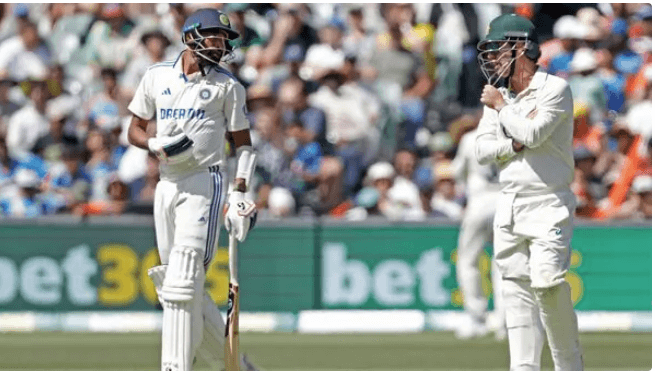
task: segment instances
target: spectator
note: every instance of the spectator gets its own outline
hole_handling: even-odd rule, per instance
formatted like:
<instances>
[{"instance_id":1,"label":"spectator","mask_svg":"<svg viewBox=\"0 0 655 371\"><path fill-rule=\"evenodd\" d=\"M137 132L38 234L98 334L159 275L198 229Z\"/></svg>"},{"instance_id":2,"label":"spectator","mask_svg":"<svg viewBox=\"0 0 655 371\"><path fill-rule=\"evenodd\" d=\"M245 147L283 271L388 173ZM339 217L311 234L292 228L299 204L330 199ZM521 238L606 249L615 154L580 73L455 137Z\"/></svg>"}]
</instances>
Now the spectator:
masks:
<instances>
[{"instance_id":1,"label":"spectator","mask_svg":"<svg viewBox=\"0 0 655 371\"><path fill-rule=\"evenodd\" d=\"M303 55L305 55L310 46L318 41L315 30L303 21L302 17L304 12L302 4L278 4L279 16L273 26L273 32L271 37L263 52L262 66L267 67L277 64L281 59L287 48L297 45L301 48Z\"/></svg>"},{"instance_id":2,"label":"spectator","mask_svg":"<svg viewBox=\"0 0 655 371\"><path fill-rule=\"evenodd\" d=\"M120 86L125 93L126 97L132 97L138 85L148 68L154 64L162 62L167 59L171 59L174 55L167 51L171 44L170 40L160 31L152 31L144 34L140 40L145 52L137 56L128 63L122 76Z\"/></svg>"},{"instance_id":3,"label":"spectator","mask_svg":"<svg viewBox=\"0 0 655 371\"><path fill-rule=\"evenodd\" d=\"M224 11L228 13L230 17L230 21L232 28L239 32L240 36L235 42L235 48L239 48L242 52L246 50L251 46L264 44L264 39L252 28L246 24L245 14L249 7L249 3L227 3L225 6Z\"/></svg>"},{"instance_id":4,"label":"spectator","mask_svg":"<svg viewBox=\"0 0 655 371\"><path fill-rule=\"evenodd\" d=\"M28 85L29 92L28 95L30 99L28 103L22 108L12 115L8 123L7 132L7 146L11 154L30 152L34 147L40 137L47 134L49 130L49 121L46 115L46 110L48 99L48 91L44 80L39 81L30 81Z\"/></svg>"},{"instance_id":5,"label":"spectator","mask_svg":"<svg viewBox=\"0 0 655 371\"><path fill-rule=\"evenodd\" d=\"M417 158L416 153L408 149L402 149L396 152L394 159L394 169L397 174L392 187L389 191L390 198L401 204L407 209L405 219L410 220L420 220L424 219L426 215L424 211L418 186L413 181L417 163Z\"/></svg>"},{"instance_id":6,"label":"spectator","mask_svg":"<svg viewBox=\"0 0 655 371\"><path fill-rule=\"evenodd\" d=\"M346 78L342 71L334 71L322 77L320 89L310 97L309 102L313 105L326 111L327 129L326 139L334 146L334 154L342 161L344 168L344 181L343 186L346 197L353 195L357 190L361 178L361 174L366 166L365 160L367 139L367 131L372 129L371 116L367 109L365 98L352 89L343 86Z\"/></svg>"},{"instance_id":7,"label":"spectator","mask_svg":"<svg viewBox=\"0 0 655 371\"><path fill-rule=\"evenodd\" d=\"M6 119L11 116L21 108L21 105L14 99L10 96L10 89L16 85L16 83L7 77L0 77L0 136L6 136L7 126Z\"/></svg>"},{"instance_id":8,"label":"spectator","mask_svg":"<svg viewBox=\"0 0 655 371\"><path fill-rule=\"evenodd\" d=\"M612 53L607 49L602 49L597 52L598 60L598 72L603 84L605 94L605 98L607 102L607 109L617 112L624 112L625 97L624 93L626 82L624 77L616 71L612 63Z\"/></svg>"},{"instance_id":9,"label":"spectator","mask_svg":"<svg viewBox=\"0 0 655 371\"><path fill-rule=\"evenodd\" d=\"M345 60L345 54L342 47L343 39L343 34L345 26L338 18L333 18L328 24L321 28L318 34L320 43L310 46L307 52L302 70L305 73L303 77L309 80L317 80L332 70L341 68Z\"/></svg>"},{"instance_id":10,"label":"spectator","mask_svg":"<svg viewBox=\"0 0 655 371\"><path fill-rule=\"evenodd\" d=\"M167 39L172 41L179 40L182 34L182 28L186 18L189 14L186 3L170 3L168 6L168 10L161 18L159 23L160 30L166 35ZM183 51L183 46L180 42L178 46L179 52Z\"/></svg>"},{"instance_id":11,"label":"spectator","mask_svg":"<svg viewBox=\"0 0 655 371\"><path fill-rule=\"evenodd\" d=\"M414 139L417 131L423 125L425 108L425 99L429 96L436 84L434 79L432 79L422 59L405 48L402 43L403 36L399 26L391 26L388 36L384 35L378 36L377 48L374 52L369 64L363 68L363 78L369 82L378 82L377 90L383 93L382 100L393 107L397 107L403 113L403 124L400 145L410 148L415 148Z\"/></svg>"},{"instance_id":12,"label":"spectator","mask_svg":"<svg viewBox=\"0 0 655 371\"><path fill-rule=\"evenodd\" d=\"M54 213L54 210L43 199L40 194L40 188L41 180L37 174L32 170L22 168L15 173L14 180L18 188L18 192L10 197L6 197L0 198L0 209L3 215L14 218L31 218Z\"/></svg>"},{"instance_id":13,"label":"spectator","mask_svg":"<svg viewBox=\"0 0 655 371\"><path fill-rule=\"evenodd\" d=\"M98 129L94 129L89 132L86 141L86 148L88 152L88 159L85 165L85 169L91 177L91 186L90 201L106 201L109 196L107 192L110 178L114 169L111 163L111 150L109 146L109 134Z\"/></svg>"},{"instance_id":14,"label":"spectator","mask_svg":"<svg viewBox=\"0 0 655 371\"><path fill-rule=\"evenodd\" d=\"M597 122L601 120L606 109L606 102L602 80L596 71L598 64L595 53L592 49L586 48L581 48L576 51L570 65L572 75L569 80L570 85L574 100L582 101L587 103L590 111L589 114L593 122Z\"/></svg>"},{"instance_id":15,"label":"spectator","mask_svg":"<svg viewBox=\"0 0 655 371\"><path fill-rule=\"evenodd\" d=\"M371 30L367 29L364 20L364 14L362 4L351 4L352 8L348 12L348 30L343 40L343 48L346 55L355 55L356 59L366 61L370 60L373 50L375 47L375 35Z\"/></svg>"},{"instance_id":16,"label":"spectator","mask_svg":"<svg viewBox=\"0 0 655 371\"><path fill-rule=\"evenodd\" d=\"M299 121L292 121L286 125L286 135L288 139L285 144L286 149L291 153L291 159L290 168L294 178L291 182L291 190L295 197L299 202L301 206L308 206L315 210L320 210L318 196L315 191L319 179L319 175L323 154L319 144L312 140L312 134L305 130L303 124Z\"/></svg>"},{"instance_id":17,"label":"spectator","mask_svg":"<svg viewBox=\"0 0 655 371\"><path fill-rule=\"evenodd\" d=\"M28 152L16 155L10 155L4 139L0 135L0 197L9 197L16 193L15 183L13 181L14 176L18 170L25 169L35 172L41 180L45 180L48 170L46 163L44 162L37 156Z\"/></svg>"},{"instance_id":18,"label":"spectator","mask_svg":"<svg viewBox=\"0 0 655 371\"><path fill-rule=\"evenodd\" d=\"M638 206L636 212L631 216L636 219L647 220L652 220L652 176L646 175L642 175L635 178L632 184L631 191L638 196Z\"/></svg>"},{"instance_id":19,"label":"spectator","mask_svg":"<svg viewBox=\"0 0 655 371\"><path fill-rule=\"evenodd\" d=\"M101 68L113 68L117 70L122 70L133 55L133 50L137 47L138 40L130 37L136 25L132 20L127 17L124 4L103 4L100 13L100 20L91 27L85 47L88 54L88 60Z\"/></svg>"},{"instance_id":20,"label":"spectator","mask_svg":"<svg viewBox=\"0 0 655 371\"><path fill-rule=\"evenodd\" d=\"M33 148L33 152L45 160L50 163L55 163L61 160L61 155L64 147L73 146L78 146L79 142L77 137L65 131L66 122L72 114L72 110L63 109L52 104L47 107L47 115L49 122L49 131L42 135L36 142Z\"/></svg>"},{"instance_id":21,"label":"spectator","mask_svg":"<svg viewBox=\"0 0 655 371\"><path fill-rule=\"evenodd\" d=\"M51 177L50 182L47 187L50 193L51 204L55 205L57 210L71 211L78 205L88 201L91 191L92 179L81 160L81 151L76 147L65 147L62 153L62 161L52 166L50 171Z\"/></svg>"},{"instance_id":22,"label":"spectator","mask_svg":"<svg viewBox=\"0 0 655 371\"><path fill-rule=\"evenodd\" d=\"M432 211L432 216L443 217L454 220L461 220L464 209L457 193L456 186L456 182L452 166L450 161L441 161L435 165L434 172L435 190L430 203Z\"/></svg>"},{"instance_id":23,"label":"spectator","mask_svg":"<svg viewBox=\"0 0 655 371\"><path fill-rule=\"evenodd\" d=\"M307 86L301 79L289 79L282 84L278 93L280 107L282 108L282 117L285 123L289 123L293 121L298 121L302 123L304 128L311 137L311 141L315 141L321 146L321 150L326 154L331 154L333 151L332 144L327 141L326 132L326 117L323 110L309 104Z\"/></svg>"},{"instance_id":24,"label":"spectator","mask_svg":"<svg viewBox=\"0 0 655 371\"><path fill-rule=\"evenodd\" d=\"M121 215L126 209L130 198L128 186L115 176L110 179L105 192L108 196L107 200L101 199L82 204L76 205L73 210L73 214L81 216L88 215Z\"/></svg>"},{"instance_id":25,"label":"spectator","mask_svg":"<svg viewBox=\"0 0 655 371\"><path fill-rule=\"evenodd\" d=\"M268 207L261 210L265 212L268 211L267 215L274 219L280 219L295 215L296 204L292 194L287 188L276 187L270 190L268 197Z\"/></svg>"},{"instance_id":26,"label":"spectator","mask_svg":"<svg viewBox=\"0 0 655 371\"><path fill-rule=\"evenodd\" d=\"M393 220L397 220L402 218L402 214L401 205L396 205L389 198L389 191L393 185L393 181L395 174L393 166L387 162L378 162L369 167L365 180L365 187L357 194L358 204L363 205L367 210L370 215L381 215ZM363 201L364 197L370 199L370 202Z\"/></svg>"},{"instance_id":27,"label":"spectator","mask_svg":"<svg viewBox=\"0 0 655 371\"><path fill-rule=\"evenodd\" d=\"M606 196L606 191L602 183L602 179L594 173L594 166L596 159L594 153L584 146L574 147L574 159L575 163L574 174L574 179L571 188L577 199L575 215L579 217L590 218L597 212L599 199L600 200Z\"/></svg>"},{"instance_id":28,"label":"spectator","mask_svg":"<svg viewBox=\"0 0 655 371\"><path fill-rule=\"evenodd\" d=\"M252 135L253 146L258 154L257 159L257 173L262 179L263 184L267 184L266 190L270 190L270 186L288 186L289 162L284 152L285 135L280 120L279 113L270 107L257 111L254 130L251 135ZM258 201L264 200L268 192L263 190Z\"/></svg>"},{"instance_id":29,"label":"spectator","mask_svg":"<svg viewBox=\"0 0 655 371\"><path fill-rule=\"evenodd\" d=\"M572 15L565 15L556 20L553 26L553 36L557 39L559 52L551 56L544 54L539 62L547 64L548 73L554 74L561 77L567 77L570 72L570 65L579 42L584 36L584 32L583 27L578 18ZM549 42L543 47L550 48Z\"/></svg>"},{"instance_id":30,"label":"spectator","mask_svg":"<svg viewBox=\"0 0 655 371\"><path fill-rule=\"evenodd\" d=\"M148 153L146 163L147 163L145 175L136 179L129 184L129 192L131 195L131 200L133 203L142 204L152 203L154 200L154 196L157 183L159 180L159 163L157 158L153 153Z\"/></svg>"},{"instance_id":31,"label":"spectator","mask_svg":"<svg viewBox=\"0 0 655 371\"><path fill-rule=\"evenodd\" d=\"M19 35L5 41L0 44L0 76L8 77L15 81L21 81L36 77L44 78L51 61L52 57L50 49L45 40L39 36L37 28L35 24L31 22L19 23Z\"/></svg>"},{"instance_id":32,"label":"spectator","mask_svg":"<svg viewBox=\"0 0 655 371\"><path fill-rule=\"evenodd\" d=\"M102 68L101 75L103 85L103 89L88 100L85 108L86 114L86 119L92 122L95 120L95 116L100 115L107 110L118 111L115 113L121 117L129 116L127 108L130 98L121 88L118 82L118 71L112 68Z\"/></svg>"},{"instance_id":33,"label":"spectator","mask_svg":"<svg viewBox=\"0 0 655 371\"><path fill-rule=\"evenodd\" d=\"M574 124L573 143L574 147L579 146L583 146L597 157L601 155L606 149L606 140L604 127L594 123L591 119L589 105L584 102L578 101L574 101Z\"/></svg>"}]
</instances>

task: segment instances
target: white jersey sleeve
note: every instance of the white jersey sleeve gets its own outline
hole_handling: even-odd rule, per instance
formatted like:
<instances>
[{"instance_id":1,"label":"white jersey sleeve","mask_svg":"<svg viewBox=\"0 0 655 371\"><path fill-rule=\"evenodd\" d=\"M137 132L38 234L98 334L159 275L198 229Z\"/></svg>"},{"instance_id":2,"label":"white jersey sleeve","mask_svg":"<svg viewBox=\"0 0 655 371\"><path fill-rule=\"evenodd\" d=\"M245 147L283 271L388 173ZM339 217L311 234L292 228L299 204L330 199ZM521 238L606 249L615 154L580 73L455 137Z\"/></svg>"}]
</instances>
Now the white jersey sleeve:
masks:
<instances>
[{"instance_id":1,"label":"white jersey sleeve","mask_svg":"<svg viewBox=\"0 0 655 371\"><path fill-rule=\"evenodd\" d=\"M152 78L152 70L148 69L140 82L132 100L128 106L128 110L137 116L143 119L148 120L152 119L156 113L155 98L154 94L152 93L153 87Z\"/></svg>"},{"instance_id":2,"label":"white jersey sleeve","mask_svg":"<svg viewBox=\"0 0 655 371\"><path fill-rule=\"evenodd\" d=\"M533 148L538 147L543 144L560 124L566 125L572 116L573 108L573 100L571 90L565 80L555 80L549 84L549 89L542 89L538 91L537 98L537 105L535 109L536 114L534 118L527 118L518 112L517 106L509 104L504 107L499 113L499 120L512 137L529 148Z\"/></svg>"},{"instance_id":3,"label":"white jersey sleeve","mask_svg":"<svg viewBox=\"0 0 655 371\"><path fill-rule=\"evenodd\" d=\"M496 111L490 108L485 106L483 115L476 130L476 136L475 151L477 160L481 164L488 164L494 162L504 162L516 155L512 147L512 140L499 134L500 130L500 126L498 120L498 115Z\"/></svg>"},{"instance_id":4,"label":"white jersey sleeve","mask_svg":"<svg viewBox=\"0 0 655 371\"><path fill-rule=\"evenodd\" d=\"M246 103L246 94L245 89L240 83L234 83L227 89L224 106L224 112L227 122L227 130L231 132L245 130L250 128L249 122L246 116L247 112Z\"/></svg>"}]
</instances>

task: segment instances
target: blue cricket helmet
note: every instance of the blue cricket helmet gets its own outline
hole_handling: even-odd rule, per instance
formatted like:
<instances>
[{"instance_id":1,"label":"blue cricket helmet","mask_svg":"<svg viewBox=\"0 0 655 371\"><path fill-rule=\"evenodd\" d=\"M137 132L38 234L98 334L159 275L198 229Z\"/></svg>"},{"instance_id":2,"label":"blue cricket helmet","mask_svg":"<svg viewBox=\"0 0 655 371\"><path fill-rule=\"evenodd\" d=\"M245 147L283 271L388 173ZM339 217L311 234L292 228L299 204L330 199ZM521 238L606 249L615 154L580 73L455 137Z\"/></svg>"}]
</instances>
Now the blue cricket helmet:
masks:
<instances>
[{"instance_id":1,"label":"blue cricket helmet","mask_svg":"<svg viewBox=\"0 0 655 371\"><path fill-rule=\"evenodd\" d=\"M182 28L182 40L184 44L191 48L196 55L204 60L203 64L213 64L218 65L221 59L232 57L233 47L229 41L239 38L239 33L231 28L229 17L224 13L216 9L208 8L204 8L196 11L187 17ZM210 38L223 38L224 36L218 35L219 31L223 31L227 34L224 48L208 47L203 44L204 40ZM217 34L213 35L202 34L206 31Z\"/></svg>"},{"instance_id":2,"label":"blue cricket helmet","mask_svg":"<svg viewBox=\"0 0 655 371\"><path fill-rule=\"evenodd\" d=\"M227 32L229 40L233 40L239 37L239 33L231 28L229 17L224 13L219 10L210 8L202 8L204 9L199 9L187 17L182 28L182 35L183 43L185 40L185 35L189 32L196 30L200 31L211 30L222 30Z\"/></svg>"}]
</instances>

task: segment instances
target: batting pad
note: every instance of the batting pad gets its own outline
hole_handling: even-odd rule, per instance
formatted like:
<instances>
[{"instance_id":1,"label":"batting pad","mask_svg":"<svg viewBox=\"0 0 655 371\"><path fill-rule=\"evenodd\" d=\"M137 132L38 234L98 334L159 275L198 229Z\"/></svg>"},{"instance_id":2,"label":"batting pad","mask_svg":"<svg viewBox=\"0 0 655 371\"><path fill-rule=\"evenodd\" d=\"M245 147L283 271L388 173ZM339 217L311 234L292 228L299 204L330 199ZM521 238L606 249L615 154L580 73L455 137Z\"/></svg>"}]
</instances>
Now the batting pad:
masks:
<instances>
[{"instance_id":1,"label":"batting pad","mask_svg":"<svg viewBox=\"0 0 655 371\"><path fill-rule=\"evenodd\" d=\"M203 328L202 305L204 286L204 275L203 256L194 249L175 246L171 252L161 292L163 311L162 336L162 371L191 371L195 352L203 337Z\"/></svg>"},{"instance_id":2,"label":"batting pad","mask_svg":"<svg viewBox=\"0 0 655 371\"><path fill-rule=\"evenodd\" d=\"M201 343L197 350L198 356L200 357L214 369L219 369L223 366L224 352L224 342L225 324L219 310L216 305L206 292L203 296L202 310L203 324L204 325L203 338ZM147 271L155 286L157 293L160 295L167 267L165 264L153 267ZM159 297L161 303L164 301Z\"/></svg>"},{"instance_id":3,"label":"batting pad","mask_svg":"<svg viewBox=\"0 0 655 371\"><path fill-rule=\"evenodd\" d=\"M163 284L167 267L167 265L158 265L160 266L155 266L149 269L147 273L153 282L157 293L159 302L162 304L163 300L161 296L161 291Z\"/></svg>"},{"instance_id":4,"label":"batting pad","mask_svg":"<svg viewBox=\"0 0 655 371\"><path fill-rule=\"evenodd\" d=\"M224 363L224 348L225 324L221 315L216 305L210 297L205 292L202 305L202 313L204 320L204 328L203 339L198 349L198 355L214 369L220 369Z\"/></svg>"}]
</instances>

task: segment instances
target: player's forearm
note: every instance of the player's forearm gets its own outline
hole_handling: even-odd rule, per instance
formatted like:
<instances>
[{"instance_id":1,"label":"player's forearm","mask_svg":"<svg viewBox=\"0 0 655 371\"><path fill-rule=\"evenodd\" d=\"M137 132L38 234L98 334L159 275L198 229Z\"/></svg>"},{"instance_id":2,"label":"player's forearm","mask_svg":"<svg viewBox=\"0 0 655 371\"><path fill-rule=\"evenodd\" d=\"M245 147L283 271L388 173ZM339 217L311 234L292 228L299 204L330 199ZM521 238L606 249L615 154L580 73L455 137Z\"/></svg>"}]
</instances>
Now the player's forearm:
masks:
<instances>
[{"instance_id":1,"label":"player's forearm","mask_svg":"<svg viewBox=\"0 0 655 371\"><path fill-rule=\"evenodd\" d=\"M483 165L495 162L504 162L516 155L512 147L512 140L508 138L506 139L488 139L483 136L476 139L476 149L475 147L476 158L479 163Z\"/></svg>"},{"instance_id":2,"label":"player's forearm","mask_svg":"<svg viewBox=\"0 0 655 371\"><path fill-rule=\"evenodd\" d=\"M252 172L249 162L250 160L250 156L254 154L250 136L250 131L247 129L234 132L229 132L235 147L237 155L237 174L235 177L234 184L235 190L242 192L246 192L249 181L248 176L243 174L251 174Z\"/></svg>"},{"instance_id":3,"label":"player's forearm","mask_svg":"<svg viewBox=\"0 0 655 371\"><path fill-rule=\"evenodd\" d=\"M147 132L147 121L143 120L136 116L133 116L130 126L128 130L128 142L133 145L142 149L149 150L148 144L148 140L150 136Z\"/></svg>"}]
</instances>

